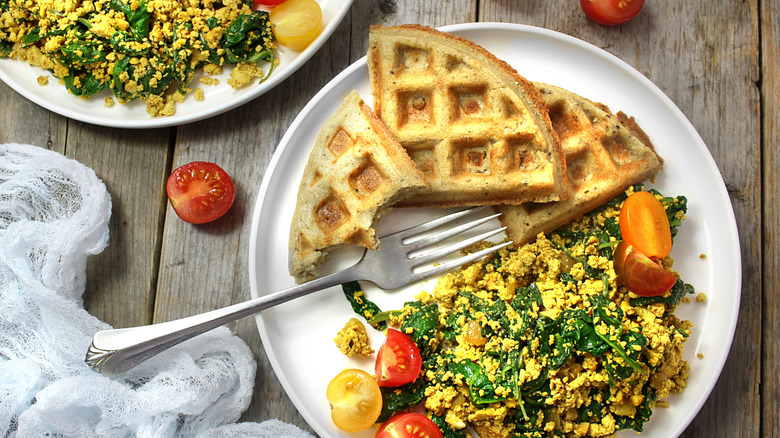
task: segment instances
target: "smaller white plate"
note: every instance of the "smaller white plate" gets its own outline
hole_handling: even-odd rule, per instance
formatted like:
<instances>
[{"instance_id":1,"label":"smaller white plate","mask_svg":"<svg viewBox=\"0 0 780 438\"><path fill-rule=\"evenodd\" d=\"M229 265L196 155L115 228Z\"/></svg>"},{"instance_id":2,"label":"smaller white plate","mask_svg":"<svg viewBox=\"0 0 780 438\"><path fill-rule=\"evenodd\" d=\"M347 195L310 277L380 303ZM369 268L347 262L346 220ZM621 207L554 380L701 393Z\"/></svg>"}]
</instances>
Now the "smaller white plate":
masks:
<instances>
[{"instance_id":1,"label":"smaller white plate","mask_svg":"<svg viewBox=\"0 0 780 438\"><path fill-rule=\"evenodd\" d=\"M133 101L123 105L115 102L112 107L106 107L104 98L114 96L108 89L87 99L74 96L47 71L22 62L9 59L0 59L0 79L29 100L51 111L67 117L91 124L120 128L149 128L174 126L201 120L230 110L254 99L277 86L313 56L336 29L354 0L317 0L323 12L323 31L304 51L295 51L279 46L276 53L279 63L266 81L258 85L256 81L238 90L232 88L227 82L233 68L225 67L222 74L213 76L219 80L219 84L212 86L200 84L198 80L203 72L198 73L190 85L193 89L202 88L205 98L198 102L190 92L182 103L176 104L176 113L172 116L152 117L147 113L145 101ZM48 76L49 84L41 87L37 81L38 76Z\"/></svg>"}]
</instances>

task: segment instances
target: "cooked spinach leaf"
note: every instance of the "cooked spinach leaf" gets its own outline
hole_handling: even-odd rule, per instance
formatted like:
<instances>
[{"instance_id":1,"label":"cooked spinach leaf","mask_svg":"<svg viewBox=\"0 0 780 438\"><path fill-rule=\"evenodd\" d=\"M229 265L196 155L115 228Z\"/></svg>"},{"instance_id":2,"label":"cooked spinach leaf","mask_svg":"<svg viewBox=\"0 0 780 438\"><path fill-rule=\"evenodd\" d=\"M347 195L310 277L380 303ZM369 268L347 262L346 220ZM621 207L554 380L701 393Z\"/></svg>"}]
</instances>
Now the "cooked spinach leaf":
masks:
<instances>
[{"instance_id":1,"label":"cooked spinach leaf","mask_svg":"<svg viewBox=\"0 0 780 438\"><path fill-rule=\"evenodd\" d=\"M364 291L357 281L342 284L342 289L354 312L361 316L373 327L378 330L383 330L387 327L385 320L378 321L372 320L378 315L382 313L379 307L373 302L366 298Z\"/></svg>"},{"instance_id":2,"label":"cooked spinach leaf","mask_svg":"<svg viewBox=\"0 0 780 438\"><path fill-rule=\"evenodd\" d=\"M645 296L630 299L629 303L633 306L647 306L656 303L662 303L670 307L677 306L682 299L687 295L695 293L693 286L684 282L681 278L677 280L670 290L665 294L657 296L643 297Z\"/></svg>"}]
</instances>

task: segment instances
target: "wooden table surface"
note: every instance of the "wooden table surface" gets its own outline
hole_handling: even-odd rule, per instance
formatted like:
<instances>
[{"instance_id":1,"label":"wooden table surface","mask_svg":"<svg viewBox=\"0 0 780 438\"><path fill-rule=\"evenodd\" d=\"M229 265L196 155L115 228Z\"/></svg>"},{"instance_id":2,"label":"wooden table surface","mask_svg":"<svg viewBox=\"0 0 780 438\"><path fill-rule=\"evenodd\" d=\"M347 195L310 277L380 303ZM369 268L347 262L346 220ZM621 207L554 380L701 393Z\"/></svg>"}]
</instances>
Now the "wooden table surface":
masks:
<instances>
[{"instance_id":1,"label":"wooden table surface","mask_svg":"<svg viewBox=\"0 0 780 438\"><path fill-rule=\"evenodd\" d=\"M239 108L205 121L173 128L129 130L93 126L49 112L0 83L0 142L29 143L59 151L94 169L106 185L113 199L109 247L89 261L85 305L92 314L118 328L171 320L249 299L247 256L252 211L259 185L280 138L306 102L338 73L366 53L368 25L415 23L437 26L464 22L487 21L520 23L552 29L587 41L612 53L640 71L664 91L698 130L720 169L732 200L741 239L743 285L739 321L730 355L715 390L683 436L690 437L747 437L780 435L779 390L780 263L776 260L780 203L771 201L780 188L776 167L780 164L778 94L780 0L718 0L648 1L638 18L617 27L603 27L587 20L576 1L480 0L356 0L338 29L311 60L274 90ZM167 204L164 183L172 168L194 160L215 161L232 175L237 191L236 202L228 215L210 225L194 227L178 219ZM311 431L285 394L267 360L254 320L249 317L230 326L248 344L259 362L253 401L242 419L253 422L276 417Z\"/></svg>"}]
</instances>

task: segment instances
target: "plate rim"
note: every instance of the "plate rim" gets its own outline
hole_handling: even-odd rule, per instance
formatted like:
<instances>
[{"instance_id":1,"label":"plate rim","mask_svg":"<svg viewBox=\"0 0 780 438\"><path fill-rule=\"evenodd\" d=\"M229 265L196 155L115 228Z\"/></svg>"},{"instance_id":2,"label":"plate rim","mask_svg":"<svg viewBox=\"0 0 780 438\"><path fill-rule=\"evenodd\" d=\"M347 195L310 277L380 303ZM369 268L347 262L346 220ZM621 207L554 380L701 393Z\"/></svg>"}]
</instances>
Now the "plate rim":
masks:
<instances>
[{"instance_id":1,"label":"plate rim","mask_svg":"<svg viewBox=\"0 0 780 438\"><path fill-rule=\"evenodd\" d=\"M738 267L735 271L736 292L731 303L734 310L734 316L727 331L728 337L725 347L726 353L714 364L709 365L716 370L705 386L705 390L699 396L693 408L674 433L674 437L679 436L698 414L710 395L721 374L729 355L739 317L742 283L742 263L741 248L734 210L721 173L706 144L690 121L675 103L661 89L635 68L615 55L591 43L561 32L527 24L499 22L468 22L448 25L436 28L442 31L454 33L461 31L482 30L505 30L515 32L537 34L575 45L579 48L607 58L651 90L677 118L683 121L684 129L697 140L693 146L699 149L707 159L705 163L710 170L720 177L716 189L729 205L728 217L724 218L724 225L731 231L728 245L734 249L734 255ZM260 213L271 182L271 177L285 151L290 145L289 140L314 107L347 77L359 69L366 67L366 55L352 63L330 81L303 107L281 139L265 171L253 209L249 243L249 266L250 293L253 299L258 296L257 271L256 266L257 256ZM281 365L275 352L269 347L267 342L263 342L263 348L280 383L302 417L319 435L324 433L319 427L292 388L288 378L279 372ZM262 340L269 339L261 312L254 316Z\"/></svg>"},{"instance_id":2,"label":"plate rim","mask_svg":"<svg viewBox=\"0 0 780 438\"><path fill-rule=\"evenodd\" d=\"M2 66L4 62L18 63L22 61L7 59L0 59L0 79L13 90L28 100L43 108L67 118L94 125L116 128L143 129L173 127L200 121L219 115L243 105L272 90L282 83L317 53L338 27L349 10L354 0L331 0L341 3L330 21L326 24L318 37L305 49L297 54L286 68L277 74L272 73L264 83L255 85L258 89L248 92L236 98L191 114L153 117L149 116L145 119L105 118L84 112L80 112L59 104L51 99L45 99L25 87L9 76ZM37 68L27 64L28 68L33 69ZM69 94L68 97L78 98Z\"/></svg>"}]
</instances>

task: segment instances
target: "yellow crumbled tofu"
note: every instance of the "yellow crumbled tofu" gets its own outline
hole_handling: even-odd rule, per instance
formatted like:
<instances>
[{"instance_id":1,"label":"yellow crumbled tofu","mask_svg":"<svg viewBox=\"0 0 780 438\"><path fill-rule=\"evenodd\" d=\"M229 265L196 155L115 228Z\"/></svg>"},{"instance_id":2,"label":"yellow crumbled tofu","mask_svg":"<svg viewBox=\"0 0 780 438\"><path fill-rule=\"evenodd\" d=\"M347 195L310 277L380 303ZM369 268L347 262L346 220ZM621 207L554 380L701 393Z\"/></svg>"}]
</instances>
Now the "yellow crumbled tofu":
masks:
<instances>
[{"instance_id":1,"label":"yellow crumbled tofu","mask_svg":"<svg viewBox=\"0 0 780 438\"><path fill-rule=\"evenodd\" d=\"M48 85L49 80L48 76L42 76L44 75L37 77L37 83L42 86Z\"/></svg>"},{"instance_id":2,"label":"yellow crumbled tofu","mask_svg":"<svg viewBox=\"0 0 780 438\"><path fill-rule=\"evenodd\" d=\"M363 358L368 357L375 352L370 345L370 341L365 327L362 322L352 317L339 332L334 340L340 351L345 355L349 357L359 357Z\"/></svg>"},{"instance_id":3,"label":"yellow crumbled tofu","mask_svg":"<svg viewBox=\"0 0 780 438\"><path fill-rule=\"evenodd\" d=\"M701 303L706 302L707 298L705 293L702 292L698 294L696 298L696 302L700 302Z\"/></svg>"},{"instance_id":4,"label":"yellow crumbled tofu","mask_svg":"<svg viewBox=\"0 0 780 438\"><path fill-rule=\"evenodd\" d=\"M201 77L200 81L202 84L211 86L219 84L219 79L210 77L211 76L204 76L202 77Z\"/></svg>"},{"instance_id":5,"label":"yellow crumbled tofu","mask_svg":"<svg viewBox=\"0 0 780 438\"><path fill-rule=\"evenodd\" d=\"M229 85L234 88L241 88L250 83L255 78L263 78L264 76L263 70L257 64L251 63L238 63L232 70L230 77L227 81Z\"/></svg>"},{"instance_id":6,"label":"yellow crumbled tofu","mask_svg":"<svg viewBox=\"0 0 780 438\"><path fill-rule=\"evenodd\" d=\"M107 107L113 107L114 105L114 99L110 97L106 97L104 100L104 106Z\"/></svg>"},{"instance_id":7,"label":"yellow crumbled tofu","mask_svg":"<svg viewBox=\"0 0 780 438\"><path fill-rule=\"evenodd\" d=\"M683 344L691 333L691 322L679 320L674 314L679 299L637 297L618 282L610 253L617 239L593 233L615 225L620 205L606 207L567 226L566 231L538 235L536 241L519 247L510 246L487 258L441 277L431 292L417 294L416 301L405 305L389 322L411 337L420 336L424 321L433 321L437 326L416 342L421 349L441 347L427 361L420 378L424 379L424 407L429 413L438 416L454 430L465 432L470 425L483 437L613 437L620 430L644 424L655 406L666 405L665 398L685 388L690 365L683 358ZM674 260L667 258L661 262L670 269Z\"/></svg>"},{"instance_id":8,"label":"yellow crumbled tofu","mask_svg":"<svg viewBox=\"0 0 780 438\"><path fill-rule=\"evenodd\" d=\"M254 77L265 78L257 62L276 64L274 39L267 11L252 10L251 3L238 0L224 0L220 2L184 0L8 0L5 8L0 8L0 57L21 61L48 71L74 95L85 98L110 90L117 101L123 104L135 100L145 101L148 113L153 116L171 115L175 113L175 104L183 102L183 94L193 91L188 87L197 70L203 68L206 74L220 74L223 65L236 65L237 77L230 81L233 87L245 86ZM41 75L37 82L46 86L47 79Z\"/></svg>"}]
</instances>

